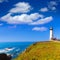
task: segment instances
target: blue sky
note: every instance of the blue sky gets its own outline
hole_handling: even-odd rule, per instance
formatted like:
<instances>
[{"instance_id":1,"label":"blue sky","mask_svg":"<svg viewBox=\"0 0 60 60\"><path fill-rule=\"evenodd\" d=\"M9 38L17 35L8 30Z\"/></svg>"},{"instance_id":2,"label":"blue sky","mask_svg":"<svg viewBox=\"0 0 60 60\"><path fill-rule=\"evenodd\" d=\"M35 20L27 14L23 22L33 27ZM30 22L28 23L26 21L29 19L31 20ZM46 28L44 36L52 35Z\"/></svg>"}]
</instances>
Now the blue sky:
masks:
<instances>
[{"instance_id":1,"label":"blue sky","mask_svg":"<svg viewBox=\"0 0 60 60\"><path fill-rule=\"evenodd\" d=\"M49 39L49 28L52 27L54 28L54 37L57 37L55 38L60 39L60 0L0 0L0 42L19 42L34 41L48 41Z\"/></svg>"}]
</instances>

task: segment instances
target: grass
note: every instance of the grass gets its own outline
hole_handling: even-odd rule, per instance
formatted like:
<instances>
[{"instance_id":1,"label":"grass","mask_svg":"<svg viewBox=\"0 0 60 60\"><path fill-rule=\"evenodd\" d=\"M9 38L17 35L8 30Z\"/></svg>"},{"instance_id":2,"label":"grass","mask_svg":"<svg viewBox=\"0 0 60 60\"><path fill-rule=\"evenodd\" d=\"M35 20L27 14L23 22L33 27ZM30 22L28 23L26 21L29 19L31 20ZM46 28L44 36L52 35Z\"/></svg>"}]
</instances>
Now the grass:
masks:
<instances>
[{"instance_id":1,"label":"grass","mask_svg":"<svg viewBox=\"0 0 60 60\"><path fill-rule=\"evenodd\" d=\"M30 46L23 52L14 60L60 60L60 43L56 42L38 42Z\"/></svg>"}]
</instances>

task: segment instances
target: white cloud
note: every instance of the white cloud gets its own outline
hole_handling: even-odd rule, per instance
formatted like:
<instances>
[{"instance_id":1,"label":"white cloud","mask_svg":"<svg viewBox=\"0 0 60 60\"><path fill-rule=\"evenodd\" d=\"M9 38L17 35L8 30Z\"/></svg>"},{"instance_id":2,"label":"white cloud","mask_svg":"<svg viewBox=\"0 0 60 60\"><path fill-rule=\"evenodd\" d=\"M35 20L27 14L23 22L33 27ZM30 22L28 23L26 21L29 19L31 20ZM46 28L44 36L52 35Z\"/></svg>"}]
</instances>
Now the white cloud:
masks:
<instances>
[{"instance_id":1,"label":"white cloud","mask_svg":"<svg viewBox=\"0 0 60 60\"><path fill-rule=\"evenodd\" d=\"M29 15L27 14L23 14L15 16L11 16L11 13L8 14L2 17L1 18L0 20L5 21L8 23L13 24L27 24L31 23L39 18L43 18L44 16L38 13L34 13Z\"/></svg>"},{"instance_id":2,"label":"white cloud","mask_svg":"<svg viewBox=\"0 0 60 60\"><path fill-rule=\"evenodd\" d=\"M4 21L10 24L25 24L34 25L45 24L50 22L54 19L53 18L52 16L46 17L44 19L44 16L38 13L33 13L29 15L28 14L24 14L13 16L11 16L11 13L8 13L8 14L0 18L1 21Z\"/></svg>"},{"instance_id":3,"label":"white cloud","mask_svg":"<svg viewBox=\"0 0 60 60\"><path fill-rule=\"evenodd\" d=\"M56 10L56 7L53 7L50 9L55 10Z\"/></svg>"},{"instance_id":4,"label":"white cloud","mask_svg":"<svg viewBox=\"0 0 60 60\"><path fill-rule=\"evenodd\" d=\"M7 0L0 0L0 3L9 1Z\"/></svg>"},{"instance_id":5,"label":"white cloud","mask_svg":"<svg viewBox=\"0 0 60 60\"><path fill-rule=\"evenodd\" d=\"M47 12L48 10L48 8L46 7L42 8L39 10L42 12Z\"/></svg>"},{"instance_id":6,"label":"white cloud","mask_svg":"<svg viewBox=\"0 0 60 60\"><path fill-rule=\"evenodd\" d=\"M53 6L57 5L57 2L55 1L50 1L50 5L54 5Z\"/></svg>"},{"instance_id":7,"label":"white cloud","mask_svg":"<svg viewBox=\"0 0 60 60\"><path fill-rule=\"evenodd\" d=\"M55 1L50 1L48 4L48 8L51 10L56 10L56 6L59 4Z\"/></svg>"},{"instance_id":8,"label":"white cloud","mask_svg":"<svg viewBox=\"0 0 60 60\"><path fill-rule=\"evenodd\" d=\"M9 11L9 12L14 13L25 13L29 12L32 8L29 4L29 3L24 2L20 2L18 3L13 6L16 6Z\"/></svg>"},{"instance_id":9,"label":"white cloud","mask_svg":"<svg viewBox=\"0 0 60 60\"><path fill-rule=\"evenodd\" d=\"M25 14L31 10L31 5L30 7L29 3L24 2L20 2L16 4L15 3L15 7L11 9L10 9L9 13L4 16L3 15L0 19L2 21L4 21L10 24L23 24L36 25L48 23L53 20L53 17L52 16L46 17L44 19L44 15L37 13ZM12 16L13 13L21 13L23 14L19 15ZM45 12L49 10L45 7L45 8L40 9ZM54 7L53 9L55 9Z\"/></svg>"},{"instance_id":10,"label":"white cloud","mask_svg":"<svg viewBox=\"0 0 60 60\"><path fill-rule=\"evenodd\" d=\"M48 2L48 3L47 7L41 8L39 11L43 12L54 11L57 9L58 1L52 1Z\"/></svg>"},{"instance_id":11,"label":"white cloud","mask_svg":"<svg viewBox=\"0 0 60 60\"><path fill-rule=\"evenodd\" d=\"M46 31L48 29L45 27L35 27L31 30L40 31Z\"/></svg>"},{"instance_id":12,"label":"white cloud","mask_svg":"<svg viewBox=\"0 0 60 60\"><path fill-rule=\"evenodd\" d=\"M52 16L48 16L50 17L43 18L35 22L32 22L31 25L35 25L44 24L51 22L53 19L53 17Z\"/></svg>"}]
</instances>

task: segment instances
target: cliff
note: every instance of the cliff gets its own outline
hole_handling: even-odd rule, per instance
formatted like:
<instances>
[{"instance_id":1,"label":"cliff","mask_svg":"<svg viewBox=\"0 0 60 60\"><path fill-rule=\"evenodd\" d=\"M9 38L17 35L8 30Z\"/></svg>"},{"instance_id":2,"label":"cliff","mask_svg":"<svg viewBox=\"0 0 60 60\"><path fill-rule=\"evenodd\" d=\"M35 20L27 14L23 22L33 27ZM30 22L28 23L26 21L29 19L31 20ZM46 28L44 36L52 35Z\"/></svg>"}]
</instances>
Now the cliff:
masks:
<instances>
[{"instance_id":1,"label":"cliff","mask_svg":"<svg viewBox=\"0 0 60 60\"><path fill-rule=\"evenodd\" d=\"M34 44L33 44L30 46L23 52L14 60L60 60L60 43L52 41L48 41L46 42L38 42Z\"/></svg>"}]
</instances>

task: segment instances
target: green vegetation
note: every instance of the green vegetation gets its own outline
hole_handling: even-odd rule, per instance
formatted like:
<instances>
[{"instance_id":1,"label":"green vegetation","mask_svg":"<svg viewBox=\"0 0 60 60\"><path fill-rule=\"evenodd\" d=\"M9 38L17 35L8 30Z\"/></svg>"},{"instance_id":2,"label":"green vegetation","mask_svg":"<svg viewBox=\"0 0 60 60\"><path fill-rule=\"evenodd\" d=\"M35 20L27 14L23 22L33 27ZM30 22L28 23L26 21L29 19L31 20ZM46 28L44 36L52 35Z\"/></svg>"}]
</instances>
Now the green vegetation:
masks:
<instances>
[{"instance_id":1,"label":"green vegetation","mask_svg":"<svg viewBox=\"0 0 60 60\"><path fill-rule=\"evenodd\" d=\"M58 42L38 42L34 44L29 47L22 53L14 60L60 60L60 43Z\"/></svg>"}]
</instances>

